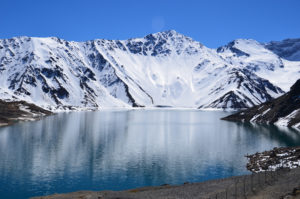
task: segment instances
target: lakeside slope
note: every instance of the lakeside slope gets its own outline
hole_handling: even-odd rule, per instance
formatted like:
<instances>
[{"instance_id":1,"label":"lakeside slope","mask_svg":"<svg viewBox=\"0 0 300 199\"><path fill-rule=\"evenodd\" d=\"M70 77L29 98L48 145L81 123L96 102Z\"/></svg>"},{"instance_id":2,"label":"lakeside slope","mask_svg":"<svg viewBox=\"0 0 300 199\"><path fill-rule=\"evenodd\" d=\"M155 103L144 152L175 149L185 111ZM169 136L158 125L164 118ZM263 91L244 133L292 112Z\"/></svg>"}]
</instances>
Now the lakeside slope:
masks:
<instances>
[{"instance_id":1,"label":"lakeside slope","mask_svg":"<svg viewBox=\"0 0 300 199\"><path fill-rule=\"evenodd\" d=\"M281 126L295 127L300 129L300 78L291 88L289 92L275 99L270 101L239 112L235 114L222 118L223 120L236 121L245 121L259 123L271 124L275 124Z\"/></svg>"},{"instance_id":2,"label":"lakeside slope","mask_svg":"<svg viewBox=\"0 0 300 199\"><path fill-rule=\"evenodd\" d=\"M33 104L28 103L24 101L17 101L11 102L0 100L0 126L4 126L12 124L18 121L29 121L38 119L44 116L52 114L53 113L49 111L37 106Z\"/></svg>"}]
</instances>

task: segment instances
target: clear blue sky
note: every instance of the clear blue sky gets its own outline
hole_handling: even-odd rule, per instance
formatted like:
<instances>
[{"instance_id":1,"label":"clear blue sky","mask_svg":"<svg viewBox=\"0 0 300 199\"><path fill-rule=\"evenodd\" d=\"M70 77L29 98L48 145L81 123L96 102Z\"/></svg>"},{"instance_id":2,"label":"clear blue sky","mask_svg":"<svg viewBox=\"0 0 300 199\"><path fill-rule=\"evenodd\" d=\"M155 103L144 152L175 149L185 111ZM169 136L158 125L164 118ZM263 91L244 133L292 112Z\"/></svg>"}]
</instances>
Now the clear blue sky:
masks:
<instances>
[{"instance_id":1,"label":"clear blue sky","mask_svg":"<svg viewBox=\"0 0 300 199\"><path fill-rule=\"evenodd\" d=\"M300 0L1 0L0 9L0 38L10 38L14 36L36 36L41 37L56 36L68 40L83 41L97 38L116 39L124 39L144 36L150 33L172 29L191 37L209 47L217 47L237 38L250 38L264 42L272 40L281 40L287 38L300 38Z\"/></svg>"}]
</instances>

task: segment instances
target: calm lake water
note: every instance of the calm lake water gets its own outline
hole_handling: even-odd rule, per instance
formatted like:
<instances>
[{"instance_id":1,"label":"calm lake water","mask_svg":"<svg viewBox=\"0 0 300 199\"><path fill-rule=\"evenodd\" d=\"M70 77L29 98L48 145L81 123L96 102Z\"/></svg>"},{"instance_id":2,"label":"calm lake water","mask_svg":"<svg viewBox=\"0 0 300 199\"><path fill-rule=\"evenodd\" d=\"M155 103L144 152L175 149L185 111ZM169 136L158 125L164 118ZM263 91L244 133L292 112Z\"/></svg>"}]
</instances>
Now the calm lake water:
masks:
<instances>
[{"instance_id":1,"label":"calm lake water","mask_svg":"<svg viewBox=\"0 0 300 199\"><path fill-rule=\"evenodd\" d=\"M290 129L279 129L274 126L252 125L219 120L230 112L178 110L132 110L130 111L109 111L87 112L63 113L48 117L40 121L19 123L12 126L0 128L0 198L12 199L82 190L119 190L151 185L172 184L181 184L185 182L196 182L248 173L245 167L246 161L244 155L272 148L276 146L287 146L300 145L300 133Z\"/></svg>"}]
</instances>

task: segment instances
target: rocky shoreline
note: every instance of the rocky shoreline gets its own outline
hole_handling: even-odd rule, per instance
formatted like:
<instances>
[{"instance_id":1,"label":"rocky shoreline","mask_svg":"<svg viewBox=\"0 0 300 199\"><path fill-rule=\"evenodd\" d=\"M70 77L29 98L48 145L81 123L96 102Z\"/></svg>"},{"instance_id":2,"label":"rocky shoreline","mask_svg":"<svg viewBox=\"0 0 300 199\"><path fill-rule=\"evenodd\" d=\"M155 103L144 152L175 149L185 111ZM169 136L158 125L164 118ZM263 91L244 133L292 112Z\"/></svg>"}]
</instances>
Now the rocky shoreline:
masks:
<instances>
[{"instance_id":1,"label":"rocky shoreline","mask_svg":"<svg viewBox=\"0 0 300 199\"><path fill-rule=\"evenodd\" d=\"M290 169L300 167L300 146L296 146L298 147L285 147L275 148L271 150L253 154L245 156L249 159L249 161L246 166L248 170L252 172L273 171L280 169L286 168Z\"/></svg>"}]
</instances>

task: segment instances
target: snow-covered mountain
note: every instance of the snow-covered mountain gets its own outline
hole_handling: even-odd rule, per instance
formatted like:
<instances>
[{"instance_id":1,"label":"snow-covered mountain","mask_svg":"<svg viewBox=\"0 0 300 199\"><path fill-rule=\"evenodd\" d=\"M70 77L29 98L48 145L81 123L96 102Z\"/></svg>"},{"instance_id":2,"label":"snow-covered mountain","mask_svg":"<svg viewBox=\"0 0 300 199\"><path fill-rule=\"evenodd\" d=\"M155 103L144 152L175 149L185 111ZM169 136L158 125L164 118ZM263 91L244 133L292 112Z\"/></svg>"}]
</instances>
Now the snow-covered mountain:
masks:
<instances>
[{"instance_id":1,"label":"snow-covered mountain","mask_svg":"<svg viewBox=\"0 0 300 199\"><path fill-rule=\"evenodd\" d=\"M198 42L173 30L148 35L143 38L124 40L106 40L100 39L84 42L72 42L53 37L49 38L21 37L0 40L0 99L24 100L49 109L76 107L83 108L149 106L167 106L197 108L245 108L262 103L283 94L300 75L300 61L284 56L281 50L280 43L261 44L253 40L237 40L217 49L210 49ZM292 47L294 56L300 51L297 47Z\"/></svg>"}]
</instances>

